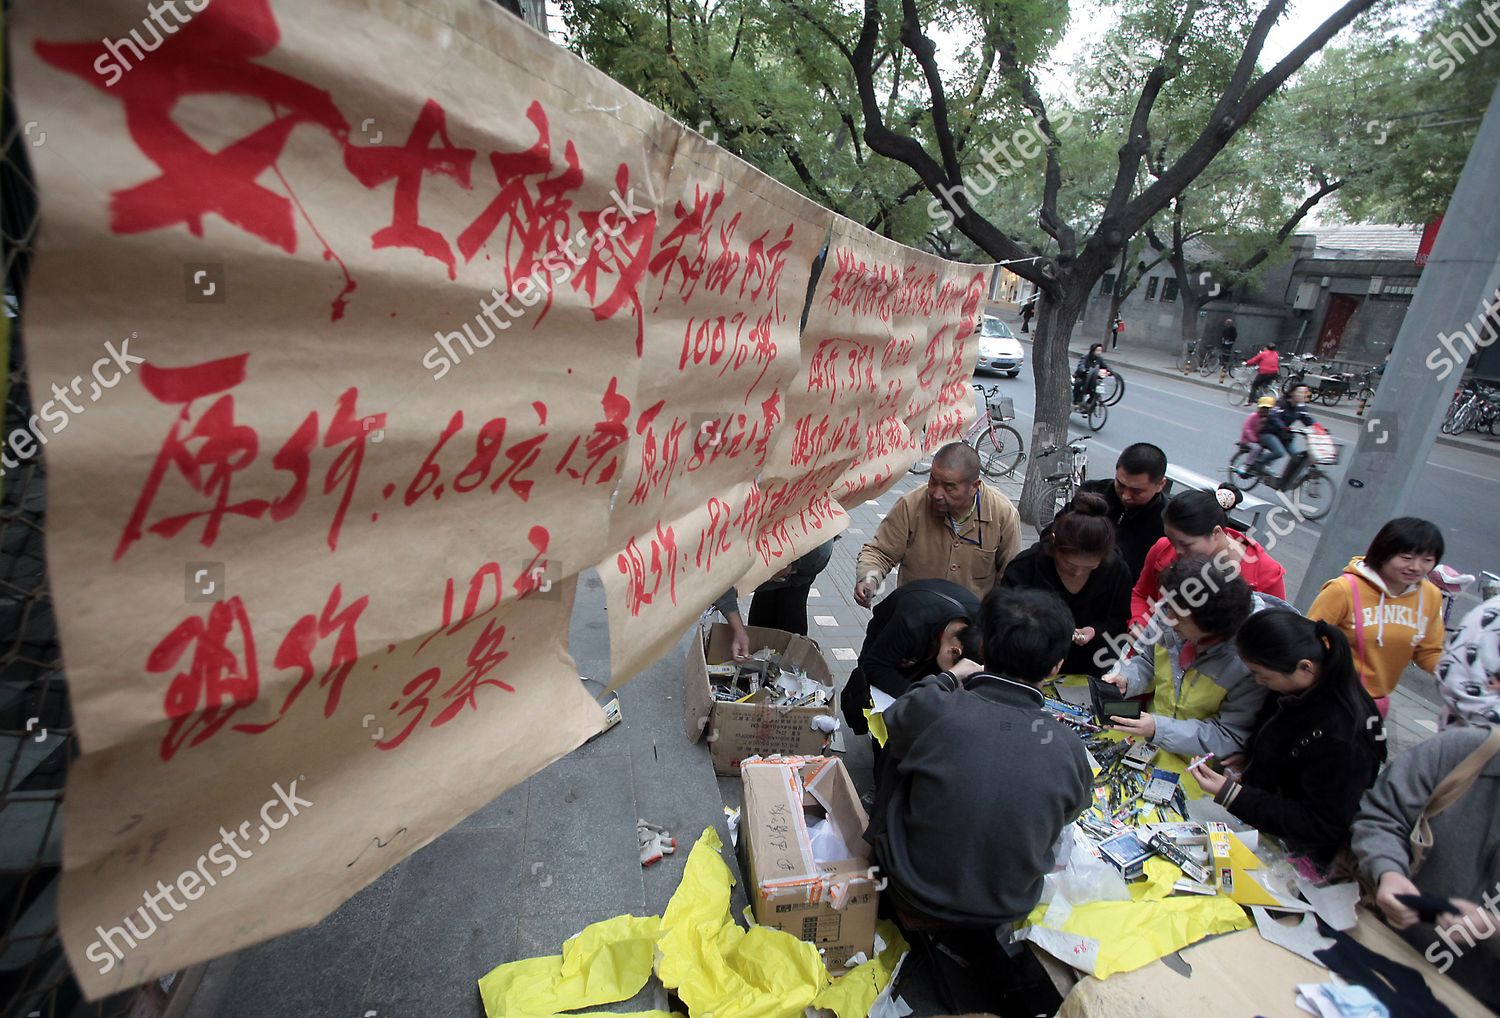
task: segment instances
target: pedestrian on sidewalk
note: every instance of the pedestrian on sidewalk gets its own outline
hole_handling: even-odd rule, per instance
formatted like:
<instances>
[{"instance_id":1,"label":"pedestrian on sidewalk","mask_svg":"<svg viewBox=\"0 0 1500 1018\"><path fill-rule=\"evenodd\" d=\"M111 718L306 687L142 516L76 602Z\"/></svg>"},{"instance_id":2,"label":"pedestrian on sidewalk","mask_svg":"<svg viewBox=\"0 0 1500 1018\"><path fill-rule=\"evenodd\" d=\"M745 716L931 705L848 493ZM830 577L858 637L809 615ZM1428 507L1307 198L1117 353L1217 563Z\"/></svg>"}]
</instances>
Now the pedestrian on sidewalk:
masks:
<instances>
[{"instance_id":1,"label":"pedestrian on sidewalk","mask_svg":"<svg viewBox=\"0 0 1500 1018\"><path fill-rule=\"evenodd\" d=\"M1254 591L1285 599L1285 569L1257 541L1232 527L1226 513L1244 497L1234 486L1225 484L1213 491L1187 491L1174 496L1167 504L1162 517L1165 536L1153 546L1131 596L1131 626L1143 626L1150 617L1162 594L1161 577L1168 566L1184 556L1205 556L1245 580Z\"/></svg>"},{"instance_id":2,"label":"pedestrian on sidewalk","mask_svg":"<svg viewBox=\"0 0 1500 1018\"><path fill-rule=\"evenodd\" d=\"M1111 329L1112 335L1111 346L1111 350L1117 349L1120 336L1125 330L1125 324L1123 318L1117 316L1112 323Z\"/></svg>"},{"instance_id":3,"label":"pedestrian on sidewalk","mask_svg":"<svg viewBox=\"0 0 1500 1018\"><path fill-rule=\"evenodd\" d=\"M1245 580L1203 556L1180 558L1161 577L1162 598L1147 626L1138 632L1137 654L1119 662L1103 681L1113 684L1125 698L1152 693L1151 713L1143 712L1136 718L1110 717L1111 729L1151 742L1155 747L1184 757L1212 753L1222 761L1243 751L1266 698L1266 689L1257 684L1236 649L1235 638L1242 625L1257 611L1291 607L1278 598L1252 592Z\"/></svg>"},{"instance_id":4,"label":"pedestrian on sidewalk","mask_svg":"<svg viewBox=\"0 0 1500 1018\"><path fill-rule=\"evenodd\" d=\"M1039 298L1039 294L1032 297L1023 303L1020 314L1021 320L1021 332L1026 334L1029 330L1029 324L1036 312L1036 303Z\"/></svg>"},{"instance_id":5,"label":"pedestrian on sidewalk","mask_svg":"<svg viewBox=\"0 0 1500 1018\"><path fill-rule=\"evenodd\" d=\"M1229 366L1232 362L1235 346L1237 342L1238 334L1232 318L1226 317L1219 338L1220 353L1219 357L1220 365L1219 383L1223 384L1227 376Z\"/></svg>"},{"instance_id":6,"label":"pedestrian on sidewalk","mask_svg":"<svg viewBox=\"0 0 1500 1018\"><path fill-rule=\"evenodd\" d=\"M1433 673L1443 650L1442 592L1426 577L1443 555L1444 541L1440 528L1428 521L1411 516L1390 520L1376 534L1364 556L1355 556L1338 577L1326 581L1308 611L1308 616L1338 626L1354 648L1361 679L1384 717L1388 713L1390 696L1408 663Z\"/></svg>"},{"instance_id":7,"label":"pedestrian on sidewalk","mask_svg":"<svg viewBox=\"0 0 1500 1018\"><path fill-rule=\"evenodd\" d=\"M1352 849L1364 878L1377 886L1376 903L1391 925L1431 962L1492 1009L1500 1008L1500 937L1494 934L1500 919L1500 752L1500 729L1455 728L1427 738L1394 759L1365 796L1353 825ZM1459 911L1437 915L1435 924L1421 917L1419 903L1400 901L1401 895L1428 895L1451 902Z\"/></svg>"},{"instance_id":8,"label":"pedestrian on sidewalk","mask_svg":"<svg viewBox=\"0 0 1500 1018\"><path fill-rule=\"evenodd\" d=\"M997 489L981 481L978 452L961 442L953 442L940 448L934 456L927 485L900 498L858 555L854 596L857 604L868 608L883 579L899 565L901 585L923 579L943 579L958 583L982 598L1020 549L1020 516L1013 503Z\"/></svg>"},{"instance_id":9,"label":"pedestrian on sidewalk","mask_svg":"<svg viewBox=\"0 0 1500 1018\"><path fill-rule=\"evenodd\" d=\"M1486 601L1468 613L1443 653L1436 669L1446 708L1439 727L1477 726L1500 727L1500 595Z\"/></svg>"},{"instance_id":10,"label":"pedestrian on sidewalk","mask_svg":"<svg viewBox=\"0 0 1500 1018\"><path fill-rule=\"evenodd\" d=\"M749 609L748 626L780 630L803 636L808 635L807 602L812 583L830 561L836 537L800 557L756 588ZM738 609L738 589L732 586L715 604L732 630L732 655L736 661L747 659L749 654L749 636Z\"/></svg>"},{"instance_id":11,"label":"pedestrian on sidewalk","mask_svg":"<svg viewBox=\"0 0 1500 1018\"><path fill-rule=\"evenodd\" d=\"M1056 519L1045 538L1018 555L1006 568L999 585L1009 588L1043 590L1060 596L1067 605L1075 622L1073 641L1063 668L1064 674L1102 675L1104 668L1098 661L1111 646L1110 638L1126 632L1132 576L1117 548L1117 536L1106 499L1098 494L1081 491Z\"/></svg>"},{"instance_id":12,"label":"pedestrian on sidewalk","mask_svg":"<svg viewBox=\"0 0 1500 1018\"><path fill-rule=\"evenodd\" d=\"M1117 531L1118 549L1127 567L1132 585L1139 575L1150 551L1163 536L1162 514L1167 501L1164 492L1168 462L1165 453L1158 447L1149 443L1134 443L1123 449L1116 462L1114 478L1086 481L1079 490L1102 495L1105 499Z\"/></svg>"},{"instance_id":13,"label":"pedestrian on sidewalk","mask_svg":"<svg viewBox=\"0 0 1500 1018\"><path fill-rule=\"evenodd\" d=\"M926 926L975 928L996 933L986 940L990 948L1007 943L1009 928L1023 921L1039 900L1060 833L1089 803L1091 777L1082 742L1046 712L1040 685L1059 670L1075 626L1067 608L1054 594L997 588L984 598L978 622L982 630L985 666L969 661L922 679L884 712L889 738L865 837L889 887L888 897L900 915L924 921Z\"/></svg>"},{"instance_id":14,"label":"pedestrian on sidewalk","mask_svg":"<svg viewBox=\"0 0 1500 1018\"><path fill-rule=\"evenodd\" d=\"M1234 816L1284 841L1289 850L1310 856L1324 866L1349 842L1351 825L1363 795L1374 781L1386 755L1385 735L1374 703L1359 682L1347 641L1335 627L1308 619L1291 609L1271 609L1251 616L1236 636L1237 651L1256 681L1270 692L1248 746L1242 779L1236 781L1201 764L1190 771L1202 789Z\"/></svg>"}]
</instances>

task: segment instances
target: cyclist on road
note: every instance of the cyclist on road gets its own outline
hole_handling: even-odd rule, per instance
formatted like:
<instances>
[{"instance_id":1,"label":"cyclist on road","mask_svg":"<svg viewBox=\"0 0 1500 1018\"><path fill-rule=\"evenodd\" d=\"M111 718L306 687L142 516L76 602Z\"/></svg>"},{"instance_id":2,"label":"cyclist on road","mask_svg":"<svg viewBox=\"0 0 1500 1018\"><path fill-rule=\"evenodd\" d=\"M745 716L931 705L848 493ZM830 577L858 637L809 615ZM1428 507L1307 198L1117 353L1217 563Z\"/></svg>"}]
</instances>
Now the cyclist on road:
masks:
<instances>
[{"instance_id":1,"label":"cyclist on road","mask_svg":"<svg viewBox=\"0 0 1500 1018\"><path fill-rule=\"evenodd\" d=\"M1263 425L1259 435L1261 451L1252 464L1251 469L1273 474L1269 468L1283 457L1290 457L1294 426L1300 423L1309 427L1316 423L1304 408L1311 398L1311 389L1305 385L1298 385L1271 410Z\"/></svg>"},{"instance_id":2,"label":"cyclist on road","mask_svg":"<svg viewBox=\"0 0 1500 1018\"><path fill-rule=\"evenodd\" d=\"M1260 390L1273 384L1279 373L1279 356L1276 343L1272 342L1268 344L1253 356L1244 362L1246 366L1256 367L1258 373L1252 381L1250 390L1252 397Z\"/></svg>"},{"instance_id":3,"label":"cyclist on road","mask_svg":"<svg viewBox=\"0 0 1500 1018\"><path fill-rule=\"evenodd\" d=\"M1082 402L1085 396L1095 396L1101 370L1111 370L1103 358L1104 344L1096 343L1091 346L1087 354L1079 360L1074 372L1072 396L1074 406Z\"/></svg>"}]
</instances>

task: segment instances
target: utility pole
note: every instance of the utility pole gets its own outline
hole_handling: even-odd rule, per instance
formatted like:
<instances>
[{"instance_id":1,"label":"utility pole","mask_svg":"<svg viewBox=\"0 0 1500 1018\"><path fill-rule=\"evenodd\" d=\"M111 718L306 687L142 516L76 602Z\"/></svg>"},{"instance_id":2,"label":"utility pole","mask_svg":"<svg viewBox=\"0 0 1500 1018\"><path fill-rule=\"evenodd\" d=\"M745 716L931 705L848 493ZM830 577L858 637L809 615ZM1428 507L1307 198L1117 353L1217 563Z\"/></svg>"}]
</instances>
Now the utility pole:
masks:
<instances>
[{"instance_id":1,"label":"utility pole","mask_svg":"<svg viewBox=\"0 0 1500 1018\"><path fill-rule=\"evenodd\" d=\"M1339 574L1351 556L1362 553L1379 525L1403 513L1430 457L1440 423L1476 344L1487 345L1496 337L1484 327L1500 281L1500 190L1495 187L1494 168L1500 164L1500 89L1496 88L1452 198L1433 249L1399 333L1387 369L1367 416L1295 601L1305 612L1325 580Z\"/></svg>"}]
</instances>

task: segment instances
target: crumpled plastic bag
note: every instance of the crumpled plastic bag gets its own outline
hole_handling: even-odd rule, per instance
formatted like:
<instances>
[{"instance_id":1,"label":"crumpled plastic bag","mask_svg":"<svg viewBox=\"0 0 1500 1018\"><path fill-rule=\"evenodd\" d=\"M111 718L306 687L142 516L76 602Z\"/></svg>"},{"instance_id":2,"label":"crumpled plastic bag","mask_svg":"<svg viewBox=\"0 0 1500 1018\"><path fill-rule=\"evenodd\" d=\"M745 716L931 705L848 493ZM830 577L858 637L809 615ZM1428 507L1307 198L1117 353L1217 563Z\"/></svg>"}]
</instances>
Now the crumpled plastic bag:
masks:
<instances>
[{"instance_id":1,"label":"crumpled plastic bag","mask_svg":"<svg viewBox=\"0 0 1500 1018\"><path fill-rule=\"evenodd\" d=\"M779 930L758 926L743 930L730 917L730 891L735 879L720 853L722 843L714 828L707 828L692 849L680 884L662 918L622 916L591 925L563 946L562 955L521 960L497 967L478 982L488 1018L542 1018L630 998L641 990L654 967L660 982L677 993L692 1014L712 1014L717 1018L801 1018L809 1005L828 1009L843 1018L865 1015L906 951L906 944L891 926L881 925L887 949L837 980L831 979L816 947ZM629 1018L672 1018L664 1011L641 1012Z\"/></svg>"},{"instance_id":2,"label":"crumpled plastic bag","mask_svg":"<svg viewBox=\"0 0 1500 1018\"><path fill-rule=\"evenodd\" d=\"M1132 971L1214 934L1248 928L1252 924L1242 907L1224 896L1167 896L1182 872L1174 865L1158 857L1146 861L1146 882L1129 885L1133 902L1101 901L1073 906L1059 930L1042 925L1049 906L1038 904L1016 937L1032 941L1065 962L1102 979L1117 972Z\"/></svg>"},{"instance_id":3,"label":"crumpled plastic bag","mask_svg":"<svg viewBox=\"0 0 1500 1018\"><path fill-rule=\"evenodd\" d=\"M882 920L877 926L877 946L881 941L886 945L875 957L855 967L847 974L835 980L815 997L811 1005L814 1009L832 1012L839 1018L863 1018L870 1013L872 1004L893 978L908 950L908 945L894 924Z\"/></svg>"},{"instance_id":4,"label":"crumpled plastic bag","mask_svg":"<svg viewBox=\"0 0 1500 1018\"><path fill-rule=\"evenodd\" d=\"M479 980L479 987L486 1014L494 1018L501 1016L544 1016L625 1000L642 990L651 973L661 920L656 916L642 918L624 915L590 925L562 945L561 955L525 959L497 967Z\"/></svg>"}]
</instances>

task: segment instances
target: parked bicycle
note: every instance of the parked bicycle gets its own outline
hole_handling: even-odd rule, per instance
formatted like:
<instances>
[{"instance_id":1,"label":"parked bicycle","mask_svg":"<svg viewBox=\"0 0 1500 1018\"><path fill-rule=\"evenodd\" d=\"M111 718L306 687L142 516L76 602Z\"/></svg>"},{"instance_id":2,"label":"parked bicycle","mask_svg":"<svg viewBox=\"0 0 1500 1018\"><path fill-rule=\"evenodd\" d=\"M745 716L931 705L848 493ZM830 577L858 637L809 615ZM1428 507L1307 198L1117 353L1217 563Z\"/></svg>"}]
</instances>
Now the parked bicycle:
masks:
<instances>
[{"instance_id":1,"label":"parked bicycle","mask_svg":"<svg viewBox=\"0 0 1500 1018\"><path fill-rule=\"evenodd\" d=\"M1500 420L1500 391L1471 380L1464 383L1455 395L1440 427L1444 434L1459 435L1470 430L1478 431L1483 430L1492 435L1497 434L1496 427Z\"/></svg>"},{"instance_id":2,"label":"parked bicycle","mask_svg":"<svg viewBox=\"0 0 1500 1018\"><path fill-rule=\"evenodd\" d=\"M1217 349L1207 342L1189 341L1183 348L1176 361L1176 367L1185 374L1190 374L1194 371L1205 377L1212 373L1217 364Z\"/></svg>"},{"instance_id":3,"label":"parked bicycle","mask_svg":"<svg viewBox=\"0 0 1500 1018\"><path fill-rule=\"evenodd\" d=\"M1042 504L1042 511L1045 518L1041 521L1042 527L1048 524L1072 501L1086 479L1087 452L1086 443L1090 436L1078 436L1069 440L1068 449L1070 454L1067 469L1044 477L1044 483L1052 486ZM1058 450L1053 446L1045 450L1041 455L1050 456Z\"/></svg>"},{"instance_id":4,"label":"parked bicycle","mask_svg":"<svg viewBox=\"0 0 1500 1018\"><path fill-rule=\"evenodd\" d=\"M1011 397L1001 397L999 385L986 386L971 382L973 388L985 397L986 412L978 417L962 438L963 442L974 448L979 455L982 473L990 477L1013 476L1017 467L1025 458L1024 441L1019 431L1008 423L1016 417ZM932 453L923 453L909 469L910 473L921 476L930 473L932 462Z\"/></svg>"},{"instance_id":5,"label":"parked bicycle","mask_svg":"<svg viewBox=\"0 0 1500 1018\"><path fill-rule=\"evenodd\" d=\"M1019 431L1008 423L1016 418L1011 397L1001 397L999 385L986 387L977 384L973 387L984 395L986 410L969 430L964 439L979 455L982 473L990 477L1013 476L1020 463L1025 459L1024 440Z\"/></svg>"},{"instance_id":6,"label":"parked bicycle","mask_svg":"<svg viewBox=\"0 0 1500 1018\"><path fill-rule=\"evenodd\" d=\"M1286 495L1291 507L1305 520L1319 520L1331 509L1335 489L1334 480L1321 468L1338 464L1344 448L1320 425L1315 424L1309 429L1293 428L1293 433L1303 437L1302 448L1292 452L1289 462L1279 476L1271 475L1262 467L1255 466L1254 461L1260 451L1261 446L1238 443L1227 467L1228 483L1245 493L1262 484Z\"/></svg>"}]
</instances>

